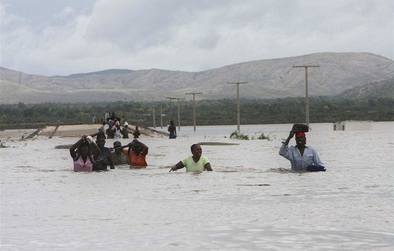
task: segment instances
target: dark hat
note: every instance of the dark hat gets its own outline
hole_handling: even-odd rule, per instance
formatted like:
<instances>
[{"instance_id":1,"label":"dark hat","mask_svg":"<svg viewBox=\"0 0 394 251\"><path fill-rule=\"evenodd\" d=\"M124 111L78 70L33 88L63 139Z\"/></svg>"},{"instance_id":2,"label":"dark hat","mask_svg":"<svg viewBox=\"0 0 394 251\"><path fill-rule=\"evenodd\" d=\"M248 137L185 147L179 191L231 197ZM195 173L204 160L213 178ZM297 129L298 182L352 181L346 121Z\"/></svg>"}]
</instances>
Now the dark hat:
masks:
<instances>
[{"instance_id":1,"label":"dark hat","mask_svg":"<svg viewBox=\"0 0 394 251\"><path fill-rule=\"evenodd\" d=\"M122 146L121 142L119 141L115 141L113 144L114 148L118 148Z\"/></svg>"},{"instance_id":2,"label":"dark hat","mask_svg":"<svg viewBox=\"0 0 394 251\"><path fill-rule=\"evenodd\" d=\"M307 132L309 131L309 127L307 125L303 124L294 124L292 128L292 131L295 132Z\"/></svg>"}]
</instances>

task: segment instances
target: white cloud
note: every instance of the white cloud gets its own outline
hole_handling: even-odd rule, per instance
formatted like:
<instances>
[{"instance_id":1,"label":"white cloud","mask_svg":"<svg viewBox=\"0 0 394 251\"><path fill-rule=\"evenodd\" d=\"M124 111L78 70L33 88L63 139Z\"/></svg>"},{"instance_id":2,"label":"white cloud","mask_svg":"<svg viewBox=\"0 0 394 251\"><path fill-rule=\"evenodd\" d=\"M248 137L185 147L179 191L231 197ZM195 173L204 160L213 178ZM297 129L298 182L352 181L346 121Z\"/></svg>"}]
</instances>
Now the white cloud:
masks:
<instances>
[{"instance_id":1,"label":"white cloud","mask_svg":"<svg viewBox=\"0 0 394 251\"><path fill-rule=\"evenodd\" d=\"M394 2L389 0L375 1L368 0L298 1L271 0L229 1L222 0L212 1L196 1L174 0L170 1L152 0L97 0L89 13L78 13L73 6L65 4L42 29L37 30L27 17L16 16L0 3L1 22L1 65L32 73L47 74L66 74L112 68L127 68L131 69L152 68L160 68L178 70L201 70L233 63L251 60L290 56L322 51L368 51L394 59L394 23L393 18Z\"/></svg>"}]
</instances>

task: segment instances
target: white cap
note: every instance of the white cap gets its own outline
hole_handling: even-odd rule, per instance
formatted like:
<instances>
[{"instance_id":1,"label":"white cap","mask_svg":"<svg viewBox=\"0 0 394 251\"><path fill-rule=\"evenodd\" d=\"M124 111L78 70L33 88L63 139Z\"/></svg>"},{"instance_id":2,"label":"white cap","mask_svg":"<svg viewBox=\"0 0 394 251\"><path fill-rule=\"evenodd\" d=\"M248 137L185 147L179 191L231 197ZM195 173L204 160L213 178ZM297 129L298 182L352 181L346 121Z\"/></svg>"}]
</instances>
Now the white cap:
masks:
<instances>
[{"instance_id":1,"label":"white cap","mask_svg":"<svg viewBox=\"0 0 394 251\"><path fill-rule=\"evenodd\" d=\"M93 142L93 138L91 136L87 136L86 138L89 144L90 143L91 144Z\"/></svg>"},{"instance_id":2,"label":"white cap","mask_svg":"<svg viewBox=\"0 0 394 251\"><path fill-rule=\"evenodd\" d=\"M126 120L124 123L124 126L128 126L128 122Z\"/></svg>"}]
</instances>

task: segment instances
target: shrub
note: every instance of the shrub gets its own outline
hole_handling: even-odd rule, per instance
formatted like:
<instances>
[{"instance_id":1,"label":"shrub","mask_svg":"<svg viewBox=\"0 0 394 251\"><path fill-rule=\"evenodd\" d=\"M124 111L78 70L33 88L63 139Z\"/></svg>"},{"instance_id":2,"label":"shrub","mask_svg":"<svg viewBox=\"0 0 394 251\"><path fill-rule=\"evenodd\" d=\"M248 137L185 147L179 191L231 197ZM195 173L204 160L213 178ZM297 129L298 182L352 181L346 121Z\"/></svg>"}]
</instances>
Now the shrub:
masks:
<instances>
[{"instance_id":1,"label":"shrub","mask_svg":"<svg viewBox=\"0 0 394 251\"><path fill-rule=\"evenodd\" d=\"M230 138L233 139L245 140L249 140L249 139L248 135L245 135L237 131L233 131L235 132L231 133Z\"/></svg>"}]
</instances>

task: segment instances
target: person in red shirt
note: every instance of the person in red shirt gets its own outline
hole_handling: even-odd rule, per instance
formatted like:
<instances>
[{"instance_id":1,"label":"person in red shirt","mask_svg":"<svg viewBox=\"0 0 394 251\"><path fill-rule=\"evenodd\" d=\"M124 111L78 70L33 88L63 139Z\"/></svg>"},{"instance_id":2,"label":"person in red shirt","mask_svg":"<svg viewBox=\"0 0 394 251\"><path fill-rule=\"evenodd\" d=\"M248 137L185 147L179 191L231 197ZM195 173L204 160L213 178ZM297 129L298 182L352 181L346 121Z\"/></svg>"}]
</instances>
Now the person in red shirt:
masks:
<instances>
[{"instance_id":1,"label":"person in red shirt","mask_svg":"<svg viewBox=\"0 0 394 251\"><path fill-rule=\"evenodd\" d=\"M147 164L146 160L146 156L148 153L148 147L137 139L135 139L130 143L128 145L128 153L130 168L146 168Z\"/></svg>"}]
</instances>

